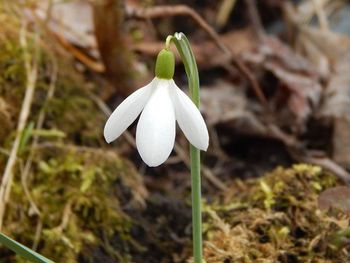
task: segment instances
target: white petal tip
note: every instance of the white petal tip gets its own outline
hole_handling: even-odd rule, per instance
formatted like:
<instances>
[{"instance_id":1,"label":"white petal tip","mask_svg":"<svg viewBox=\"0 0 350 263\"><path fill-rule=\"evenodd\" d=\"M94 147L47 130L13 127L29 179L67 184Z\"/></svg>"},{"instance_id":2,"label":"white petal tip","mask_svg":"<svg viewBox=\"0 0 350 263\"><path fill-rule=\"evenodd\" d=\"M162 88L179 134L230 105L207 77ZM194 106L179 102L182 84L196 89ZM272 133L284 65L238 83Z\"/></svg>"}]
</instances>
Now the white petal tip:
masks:
<instances>
[{"instance_id":1,"label":"white petal tip","mask_svg":"<svg viewBox=\"0 0 350 263\"><path fill-rule=\"evenodd\" d=\"M206 151L207 151L208 147L208 145L207 145L201 149L199 150Z\"/></svg>"},{"instance_id":2,"label":"white petal tip","mask_svg":"<svg viewBox=\"0 0 350 263\"><path fill-rule=\"evenodd\" d=\"M141 150L138 148L139 153L141 157L141 158L147 166L152 167L156 167L162 165L169 157L171 153L171 151L171 149L169 153L167 153L159 155L159 152L152 152L152 150L146 154L139 151ZM150 148L151 149L152 149L151 145Z\"/></svg>"},{"instance_id":3,"label":"white petal tip","mask_svg":"<svg viewBox=\"0 0 350 263\"><path fill-rule=\"evenodd\" d=\"M113 141L111 140L107 140L109 139L105 138L105 141L109 144Z\"/></svg>"},{"instance_id":4,"label":"white petal tip","mask_svg":"<svg viewBox=\"0 0 350 263\"><path fill-rule=\"evenodd\" d=\"M114 139L113 140L112 136L109 135L105 127L104 134L104 138L107 143L111 143Z\"/></svg>"},{"instance_id":5,"label":"white petal tip","mask_svg":"<svg viewBox=\"0 0 350 263\"><path fill-rule=\"evenodd\" d=\"M148 156L146 159L144 155L143 157L140 153L140 155L143 161L147 166L151 167L155 167L159 166L165 162L168 158L168 157L164 159L164 157L161 158L157 157L149 158Z\"/></svg>"},{"instance_id":6,"label":"white petal tip","mask_svg":"<svg viewBox=\"0 0 350 263\"><path fill-rule=\"evenodd\" d=\"M209 144L208 142L202 145L200 145L194 146L197 148L202 151L207 151Z\"/></svg>"},{"instance_id":7,"label":"white petal tip","mask_svg":"<svg viewBox=\"0 0 350 263\"><path fill-rule=\"evenodd\" d=\"M146 166L153 167L157 167L161 165L163 163L153 163L155 164L151 163L148 163L144 162L148 165Z\"/></svg>"}]
</instances>

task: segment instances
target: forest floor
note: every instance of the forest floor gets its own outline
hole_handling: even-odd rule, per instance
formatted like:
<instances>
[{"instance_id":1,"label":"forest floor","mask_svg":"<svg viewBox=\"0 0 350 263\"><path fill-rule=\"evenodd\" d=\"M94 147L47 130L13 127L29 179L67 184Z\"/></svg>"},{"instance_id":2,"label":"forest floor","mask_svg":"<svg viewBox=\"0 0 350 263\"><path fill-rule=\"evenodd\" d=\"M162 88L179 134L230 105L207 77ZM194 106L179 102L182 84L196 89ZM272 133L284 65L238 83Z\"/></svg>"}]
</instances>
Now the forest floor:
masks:
<instances>
[{"instance_id":1,"label":"forest floor","mask_svg":"<svg viewBox=\"0 0 350 263\"><path fill-rule=\"evenodd\" d=\"M0 186L0 229L6 234L56 262L165 262L192 262L190 184L188 143L180 131L177 135L174 151L166 163L156 168L147 168L137 153L134 137L135 124L110 146L103 139L103 126L109 114L126 96L152 79L155 56L163 46L166 36L175 32L184 32L192 44L201 77L201 110L209 128L211 146L202 156L204 256L207 263L264 262L296 263L301 262L350 262L349 248L350 176L350 113L350 3L344 0L276 1L272 0L174 1L141 1L103 1L99 4L77 0L56 3L44 0L24 3L20 1L0 1L0 145L0 167L3 171ZM177 59L175 82L186 91L187 81L183 67ZM0 248L0 262L26 262L5 248Z\"/></svg>"}]
</instances>

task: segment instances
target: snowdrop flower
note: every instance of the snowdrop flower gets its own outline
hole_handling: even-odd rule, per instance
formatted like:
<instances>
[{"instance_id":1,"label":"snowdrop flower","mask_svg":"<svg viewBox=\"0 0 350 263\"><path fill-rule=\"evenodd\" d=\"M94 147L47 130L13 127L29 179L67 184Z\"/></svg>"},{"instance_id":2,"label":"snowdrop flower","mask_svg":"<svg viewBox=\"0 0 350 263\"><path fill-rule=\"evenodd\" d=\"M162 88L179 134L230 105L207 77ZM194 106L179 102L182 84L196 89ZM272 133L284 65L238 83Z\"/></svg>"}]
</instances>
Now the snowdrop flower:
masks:
<instances>
[{"instance_id":1,"label":"snowdrop flower","mask_svg":"<svg viewBox=\"0 0 350 263\"><path fill-rule=\"evenodd\" d=\"M200 112L192 101L175 83L172 78L174 74L175 62L173 53L167 49L163 49L158 55L156 63L155 73L156 77L147 85L139 89L126 98L114 111L110 116L105 125L104 130L104 136L108 144L116 139L131 125L141 112L137 127L136 136L136 143L139 154L145 163L149 166L153 167L158 166L167 160L174 146L176 130L176 120L190 143L200 150L207 150L209 141L208 131L206 125Z\"/></svg>"}]
</instances>

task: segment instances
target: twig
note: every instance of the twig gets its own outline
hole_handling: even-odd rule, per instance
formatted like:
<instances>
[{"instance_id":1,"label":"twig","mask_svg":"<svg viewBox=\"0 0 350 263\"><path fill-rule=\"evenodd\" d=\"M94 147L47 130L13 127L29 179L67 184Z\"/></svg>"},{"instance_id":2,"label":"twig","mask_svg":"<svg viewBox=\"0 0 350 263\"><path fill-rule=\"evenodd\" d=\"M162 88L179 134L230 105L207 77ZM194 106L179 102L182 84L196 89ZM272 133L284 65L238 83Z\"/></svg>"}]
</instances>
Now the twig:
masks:
<instances>
[{"instance_id":1,"label":"twig","mask_svg":"<svg viewBox=\"0 0 350 263\"><path fill-rule=\"evenodd\" d=\"M326 14L325 13L323 6L323 1L317 0L312 0L312 2L314 6L315 12L318 18L320 26L320 29L324 32L330 31L329 30L329 26Z\"/></svg>"},{"instance_id":2,"label":"twig","mask_svg":"<svg viewBox=\"0 0 350 263\"><path fill-rule=\"evenodd\" d=\"M240 72L247 78L251 85L257 97L267 110L269 110L267 100L254 76L249 69L238 57L233 54L232 50L222 43L219 36L215 30L193 9L185 5L181 5L167 6L163 5L145 9L133 9L128 13L129 17L142 18L142 19L157 18L167 16L189 16L212 38L214 42L220 50L224 52L235 65ZM229 64L224 67L231 73L233 72L232 66L231 68Z\"/></svg>"},{"instance_id":3,"label":"twig","mask_svg":"<svg viewBox=\"0 0 350 263\"><path fill-rule=\"evenodd\" d=\"M103 113L107 116L111 115L112 111L111 110L101 98L92 93L89 93L89 97L93 100ZM136 147L136 143L135 140L131 134L127 131L125 131L122 135L126 140L132 147Z\"/></svg>"},{"instance_id":4,"label":"twig","mask_svg":"<svg viewBox=\"0 0 350 263\"><path fill-rule=\"evenodd\" d=\"M291 148L294 149L301 149L301 143L292 135L290 135L281 130L278 126L272 123L268 123L267 125L266 123L267 130L267 134L271 136L271 138L273 138L282 141L286 146Z\"/></svg>"},{"instance_id":5,"label":"twig","mask_svg":"<svg viewBox=\"0 0 350 263\"><path fill-rule=\"evenodd\" d=\"M104 73L105 71L105 66L101 63L98 61L96 61L85 54L73 45L70 43L63 37L58 34L51 32L52 35L55 36L62 46L66 48L66 50L72 54L75 58L85 65L90 69L98 73Z\"/></svg>"},{"instance_id":6,"label":"twig","mask_svg":"<svg viewBox=\"0 0 350 263\"><path fill-rule=\"evenodd\" d=\"M72 213L72 205L73 201L71 200L70 200L65 204L63 211L62 219L60 225L59 225L53 229L55 230L53 231L57 231L60 235L63 232L68 225L70 217Z\"/></svg>"},{"instance_id":7,"label":"twig","mask_svg":"<svg viewBox=\"0 0 350 263\"><path fill-rule=\"evenodd\" d=\"M128 15L132 17L143 19L148 18L156 18L168 16L188 16L192 18L204 31L206 31L220 49L226 53L230 54L229 50L220 40L218 35L212 27L193 9L185 5L180 5L168 6L165 5L161 6L157 6L145 9L137 8L131 10Z\"/></svg>"},{"instance_id":8,"label":"twig","mask_svg":"<svg viewBox=\"0 0 350 263\"><path fill-rule=\"evenodd\" d=\"M234 7L237 2L237 0L224 0L220 6L216 21L217 26L218 26L221 28L226 25L228 19Z\"/></svg>"},{"instance_id":9,"label":"twig","mask_svg":"<svg viewBox=\"0 0 350 263\"><path fill-rule=\"evenodd\" d=\"M55 84L57 79L58 69L57 63L54 58L55 57L52 57L53 61L52 66L52 70L50 82L45 102L44 102L38 117L38 120L36 125L36 129L40 130L42 127L44 123L45 117L45 109L47 106L47 102L53 97L55 90ZM39 137L38 135L34 135L31 150L29 154L28 158L26 162L22 177L23 182L27 181L31 166L33 159L34 152L34 148L37 146Z\"/></svg>"},{"instance_id":10,"label":"twig","mask_svg":"<svg viewBox=\"0 0 350 263\"><path fill-rule=\"evenodd\" d=\"M34 134L32 145L26 162L21 176L21 180L22 186L34 212L38 215L39 219L37 228L37 232L41 223L42 226L41 218L41 214L40 210L34 201L32 197L28 188L28 179L33 160L34 152L38 144L39 136ZM57 74L58 70L57 63L52 55L53 64L52 62L52 71L51 78L48 91L45 102L44 102L39 115L36 127L38 130L42 128L45 118L45 109L49 100L53 97L55 90L55 85L57 78ZM39 238L40 240L40 233L36 233L35 238L33 245L33 249L35 249L39 240L36 239Z\"/></svg>"},{"instance_id":11,"label":"twig","mask_svg":"<svg viewBox=\"0 0 350 263\"><path fill-rule=\"evenodd\" d=\"M13 179L13 172L16 161L22 133L26 125L30 110L34 94L36 84L37 76L37 71L38 63L37 65L38 47L37 45L38 41L38 33L35 33L34 38L34 57L31 63L31 56L29 52L26 37L26 23L24 19L22 25L20 32L20 43L23 49L24 54L24 60L27 79L25 96L23 102L21 110L17 127L17 132L16 137L11 150L9 158L6 165L1 184L0 189L0 231L2 227L6 205L8 201L11 190L11 187Z\"/></svg>"},{"instance_id":12,"label":"twig","mask_svg":"<svg viewBox=\"0 0 350 263\"><path fill-rule=\"evenodd\" d=\"M261 21L257 7L256 0L246 0L246 1L249 17L253 26L254 31L259 41L264 41L266 34ZM267 100L260 87L256 82L255 77L249 72L245 73L248 78L251 78L251 82L254 90L256 94L265 107L269 110L269 108L267 104ZM242 69L246 71L246 68ZM242 65L245 65L242 63L241 61Z\"/></svg>"},{"instance_id":13,"label":"twig","mask_svg":"<svg viewBox=\"0 0 350 263\"><path fill-rule=\"evenodd\" d=\"M340 178L343 181L347 184L349 185L350 183L350 174L342 167L329 158L325 156L321 157L308 156L304 158L304 161L317 165L318 165L330 171Z\"/></svg>"},{"instance_id":14,"label":"twig","mask_svg":"<svg viewBox=\"0 0 350 263\"><path fill-rule=\"evenodd\" d=\"M37 214L38 218L32 249L37 250L41 237L42 230L43 226L43 220L42 222L41 212L39 208L32 197L28 187L28 181L31 168L33 160L34 153L39 141L39 136L34 134L33 140L23 171L21 175L21 181L24 192L34 212ZM48 102L54 95L56 84L58 72L58 67L56 59L54 55L49 52L49 55L52 61L52 68L50 77L50 81L45 101L39 113L38 120L37 119L36 129L41 129L44 123L45 117L45 111ZM51 15L53 3L53 0L49 0L49 5L47 10L46 17L42 28L47 28L47 23L49 22Z\"/></svg>"},{"instance_id":15,"label":"twig","mask_svg":"<svg viewBox=\"0 0 350 263\"><path fill-rule=\"evenodd\" d=\"M246 0L246 2L248 10L249 17L253 26L255 32L257 36L260 40L263 40L265 36L265 31L262 24L257 7L256 0Z\"/></svg>"},{"instance_id":16,"label":"twig","mask_svg":"<svg viewBox=\"0 0 350 263\"><path fill-rule=\"evenodd\" d=\"M236 57L232 60L240 72L244 74L250 83L253 90L256 96L260 101L260 103L264 106L267 111L270 111L268 103L266 97L262 91L262 90L258 82L255 77L249 69L242 61L240 58ZM233 68L229 65L226 66L224 65L229 72L233 72Z\"/></svg>"},{"instance_id":17,"label":"twig","mask_svg":"<svg viewBox=\"0 0 350 263\"><path fill-rule=\"evenodd\" d=\"M212 172L209 168L202 164L202 171L205 178L213 185L220 190L225 191L228 189L226 185L218 178ZM190 168L190 162L184 150L179 144L175 143L175 145L174 149L177 154L187 167Z\"/></svg>"},{"instance_id":18,"label":"twig","mask_svg":"<svg viewBox=\"0 0 350 263\"><path fill-rule=\"evenodd\" d=\"M35 252L37 250L41 236L43 225L42 219L39 216L39 218L36 229L32 248Z\"/></svg>"}]
</instances>

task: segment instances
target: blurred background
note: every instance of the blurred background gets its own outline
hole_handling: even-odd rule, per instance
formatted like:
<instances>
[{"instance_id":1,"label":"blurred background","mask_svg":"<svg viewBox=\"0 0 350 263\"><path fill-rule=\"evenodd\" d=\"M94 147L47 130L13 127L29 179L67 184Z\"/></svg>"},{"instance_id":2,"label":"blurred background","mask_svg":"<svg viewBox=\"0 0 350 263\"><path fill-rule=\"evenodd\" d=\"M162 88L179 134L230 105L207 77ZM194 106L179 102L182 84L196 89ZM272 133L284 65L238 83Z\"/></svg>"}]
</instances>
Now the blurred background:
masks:
<instances>
[{"instance_id":1,"label":"blurred background","mask_svg":"<svg viewBox=\"0 0 350 263\"><path fill-rule=\"evenodd\" d=\"M135 123L116 141L108 146L103 137L104 124L112 110L130 93L148 83L154 76L155 57L164 46L165 37L183 31L191 43L198 64L201 86L201 111L209 128L210 144L208 151L202 154L204 241L204 255L207 263L224 262L350 262L348 246L350 234L349 224L350 140L350 2L345 0L186 0L0 0L0 165L0 229L4 233L56 262L192 262L189 158L188 143L182 133L178 132L174 151L166 163L156 168L147 168L135 149ZM186 73L175 49L177 59L175 82L188 93ZM25 262L5 248L0 246L0 262Z\"/></svg>"}]
</instances>

